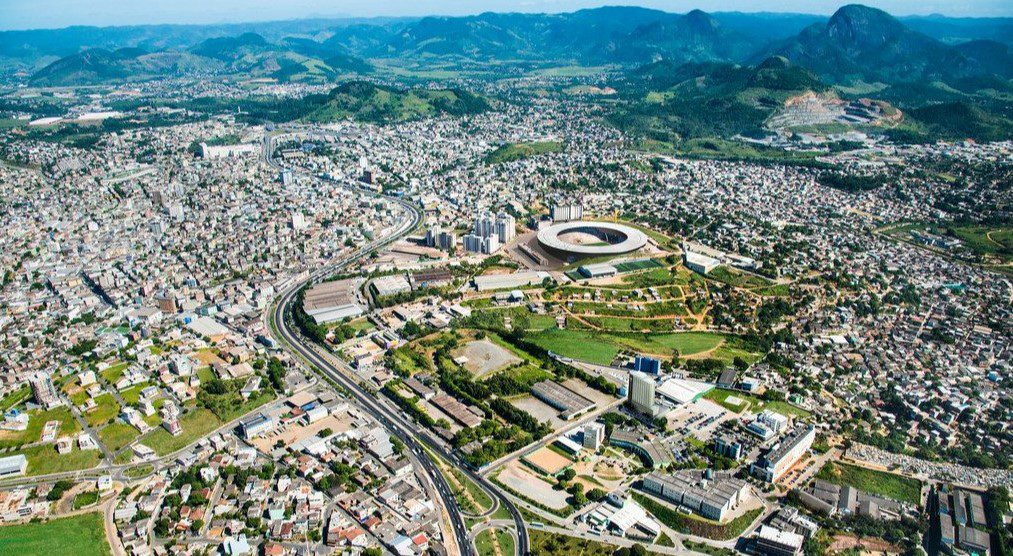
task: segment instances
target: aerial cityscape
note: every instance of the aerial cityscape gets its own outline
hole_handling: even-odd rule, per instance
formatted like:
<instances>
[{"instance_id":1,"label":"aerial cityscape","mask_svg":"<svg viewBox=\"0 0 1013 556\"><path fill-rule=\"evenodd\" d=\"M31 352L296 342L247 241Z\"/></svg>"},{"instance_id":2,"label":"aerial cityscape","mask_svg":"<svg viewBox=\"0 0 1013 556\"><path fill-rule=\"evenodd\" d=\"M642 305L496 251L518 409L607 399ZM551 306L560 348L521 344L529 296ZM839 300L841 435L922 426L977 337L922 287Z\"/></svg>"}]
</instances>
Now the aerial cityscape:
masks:
<instances>
[{"instance_id":1,"label":"aerial cityscape","mask_svg":"<svg viewBox=\"0 0 1013 556\"><path fill-rule=\"evenodd\" d=\"M540 2L448 3L402 3L333 17L310 11L247 12L231 0L209 1L210 24L197 3L156 1L114 18L119 0L95 0L92 11L50 0L35 8L15 0L0 31L0 555L164 556L457 555L479 556L802 555L1013 555L1013 5L968 1L953 15L917 11L914 2L800 7L766 0L725 9Z\"/></svg>"}]
</instances>

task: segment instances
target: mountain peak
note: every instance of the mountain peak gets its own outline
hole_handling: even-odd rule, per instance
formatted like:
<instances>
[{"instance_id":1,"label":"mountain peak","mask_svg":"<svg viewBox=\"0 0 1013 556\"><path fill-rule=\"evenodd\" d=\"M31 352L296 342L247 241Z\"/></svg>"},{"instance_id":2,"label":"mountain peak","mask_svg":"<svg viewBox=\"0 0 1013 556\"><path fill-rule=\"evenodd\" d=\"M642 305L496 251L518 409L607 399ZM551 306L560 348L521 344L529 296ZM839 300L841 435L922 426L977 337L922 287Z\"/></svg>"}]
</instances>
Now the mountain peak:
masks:
<instances>
[{"instance_id":1,"label":"mountain peak","mask_svg":"<svg viewBox=\"0 0 1013 556\"><path fill-rule=\"evenodd\" d=\"M879 9L857 4L851 4L842 7L833 14L826 26L826 32L828 36L842 42L863 46L872 46L882 44L896 37L905 31L904 25L887 13Z\"/></svg>"}]
</instances>

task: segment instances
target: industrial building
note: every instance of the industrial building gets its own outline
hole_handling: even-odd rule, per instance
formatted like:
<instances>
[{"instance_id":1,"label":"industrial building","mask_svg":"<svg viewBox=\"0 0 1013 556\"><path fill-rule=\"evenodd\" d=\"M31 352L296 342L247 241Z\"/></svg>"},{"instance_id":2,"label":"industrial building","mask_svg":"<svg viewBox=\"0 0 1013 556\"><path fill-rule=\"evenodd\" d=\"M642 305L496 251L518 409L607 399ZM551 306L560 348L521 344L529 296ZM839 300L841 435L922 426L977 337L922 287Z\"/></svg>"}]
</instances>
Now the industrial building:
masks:
<instances>
[{"instance_id":1,"label":"industrial building","mask_svg":"<svg viewBox=\"0 0 1013 556\"><path fill-rule=\"evenodd\" d=\"M595 407L594 402L554 381L546 380L534 384L531 388L532 395L559 411L561 418L568 420L582 413L589 411Z\"/></svg>"},{"instance_id":2,"label":"industrial building","mask_svg":"<svg viewBox=\"0 0 1013 556\"><path fill-rule=\"evenodd\" d=\"M377 297L387 297L410 291L412 287L405 274L394 274L392 275L376 277L370 284Z\"/></svg>"},{"instance_id":3,"label":"industrial building","mask_svg":"<svg viewBox=\"0 0 1013 556\"><path fill-rule=\"evenodd\" d=\"M27 466L27 460L25 454L17 454L17 455L0 458L0 477L6 477L18 475L22 475L26 472Z\"/></svg>"},{"instance_id":4,"label":"industrial building","mask_svg":"<svg viewBox=\"0 0 1013 556\"><path fill-rule=\"evenodd\" d=\"M598 263L594 264L584 265L578 268L578 273L585 278L591 279L596 278L610 277L618 274L618 271L615 266L607 263Z\"/></svg>"},{"instance_id":5,"label":"industrial building","mask_svg":"<svg viewBox=\"0 0 1013 556\"><path fill-rule=\"evenodd\" d=\"M702 254L687 251L684 255L684 265L691 270L700 274L705 275L721 264L719 260Z\"/></svg>"},{"instance_id":6,"label":"industrial building","mask_svg":"<svg viewBox=\"0 0 1013 556\"><path fill-rule=\"evenodd\" d=\"M750 497L749 484L726 473L714 473L709 470L681 470L672 474L652 473L643 478L643 487L646 491L706 518L719 521L729 518L732 511Z\"/></svg>"},{"instance_id":7,"label":"industrial building","mask_svg":"<svg viewBox=\"0 0 1013 556\"><path fill-rule=\"evenodd\" d=\"M274 424L273 420L267 415L261 413L251 418L240 422L240 431L245 439L251 440L264 434L273 428Z\"/></svg>"},{"instance_id":8,"label":"industrial building","mask_svg":"<svg viewBox=\"0 0 1013 556\"><path fill-rule=\"evenodd\" d=\"M830 515L839 513L845 515L860 515L876 519L900 519L904 512L904 504L894 500L877 496L850 486L840 486L817 478L810 487L797 493L800 501L812 510Z\"/></svg>"},{"instance_id":9,"label":"industrial building","mask_svg":"<svg viewBox=\"0 0 1013 556\"><path fill-rule=\"evenodd\" d=\"M931 519L938 520L940 533L939 550L945 554L981 554L986 555L990 553L990 536L987 530L988 526L984 506L983 496L976 492L942 486L934 492L937 502L937 512Z\"/></svg>"},{"instance_id":10,"label":"industrial building","mask_svg":"<svg viewBox=\"0 0 1013 556\"><path fill-rule=\"evenodd\" d=\"M323 324L340 321L346 318L357 318L365 313L365 308L359 304L356 294L357 287L359 282L353 279L319 283L305 291L303 297L303 308L307 315L311 316L317 324Z\"/></svg>"},{"instance_id":11,"label":"industrial building","mask_svg":"<svg viewBox=\"0 0 1013 556\"><path fill-rule=\"evenodd\" d=\"M644 508L639 505L631 497L624 500L615 500L609 499L608 503L602 504L584 517L584 521L597 531L606 531L611 534L649 542L653 542L661 532L661 527L658 522L649 515Z\"/></svg>"}]
</instances>

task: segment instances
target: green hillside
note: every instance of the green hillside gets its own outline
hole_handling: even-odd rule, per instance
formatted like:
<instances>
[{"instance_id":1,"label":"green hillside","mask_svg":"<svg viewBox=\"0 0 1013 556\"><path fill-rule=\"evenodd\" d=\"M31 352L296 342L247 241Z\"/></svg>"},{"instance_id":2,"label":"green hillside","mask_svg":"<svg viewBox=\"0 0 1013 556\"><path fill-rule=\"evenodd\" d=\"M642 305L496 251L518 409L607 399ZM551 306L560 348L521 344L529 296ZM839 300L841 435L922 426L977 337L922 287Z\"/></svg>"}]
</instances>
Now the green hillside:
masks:
<instances>
[{"instance_id":1,"label":"green hillside","mask_svg":"<svg viewBox=\"0 0 1013 556\"><path fill-rule=\"evenodd\" d=\"M360 121L379 123L401 122L442 115L459 116L480 113L489 109L489 104L484 98L460 89L414 89L402 90L361 81L353 81L339 85L323 98L320 105L308 113L303 119L312 122L328 122L350 118Z\"/></svg>"}]
</instances>

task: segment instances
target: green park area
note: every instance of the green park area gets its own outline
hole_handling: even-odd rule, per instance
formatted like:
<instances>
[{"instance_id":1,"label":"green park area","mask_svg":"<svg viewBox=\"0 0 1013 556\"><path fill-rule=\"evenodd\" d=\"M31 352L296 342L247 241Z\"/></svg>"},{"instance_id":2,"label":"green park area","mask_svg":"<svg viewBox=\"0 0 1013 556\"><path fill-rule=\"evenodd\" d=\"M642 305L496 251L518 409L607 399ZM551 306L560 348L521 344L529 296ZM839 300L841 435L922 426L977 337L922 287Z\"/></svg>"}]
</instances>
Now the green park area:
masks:
<instances>
[{"instance_id":1,"label":"green park area","mask_svg":"<svg viewBox=\"0 0 1013 556\"><path fill-rule=\"evenodd\" d=\"M864 468L839 462L829 462L817 473L816 478L844 486L850 486L869 493L900 501L919 505L921 501L921 481L892 473Z\"/></svg>"},{"instance_id":2,"label":"green park area","mask_svg":"<svg viewBox=\"0 0 1013 556\"><path fill-rule=\"evenodd\" d=\"M612 556L616 550L615 546L599 542L534 529L529 531L530 553L542 556Z\"/></svg>"},{"instance_id":3,"label":"green park area","mask_svg":"<svg viewBox=\"0 0 1013 556\"><path fill-rule=\"evenodd\" d=\"M111 553L104 531L101 513L93 512L71 517L46 521L0 527L0 554L19 555L48 555L71 554L78 556L105 556Z\"/></svg>"}]
</instances>

